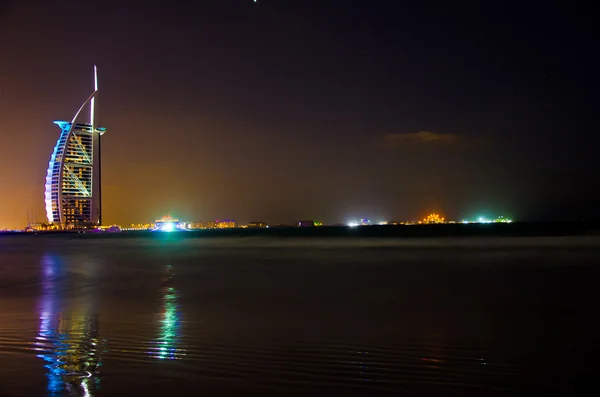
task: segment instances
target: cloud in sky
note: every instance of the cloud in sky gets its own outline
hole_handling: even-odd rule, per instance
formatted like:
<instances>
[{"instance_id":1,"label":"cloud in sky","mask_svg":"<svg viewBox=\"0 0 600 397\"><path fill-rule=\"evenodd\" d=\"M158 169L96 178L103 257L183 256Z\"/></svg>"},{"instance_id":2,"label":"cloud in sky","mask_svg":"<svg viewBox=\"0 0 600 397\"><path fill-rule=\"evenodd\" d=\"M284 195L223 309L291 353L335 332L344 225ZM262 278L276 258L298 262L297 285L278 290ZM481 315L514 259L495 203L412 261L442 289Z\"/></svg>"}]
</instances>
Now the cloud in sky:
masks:
<instances>
[{"instance_id":1,"label":"cloud in sky","mask_svg":"<svg viewBox=\"0 0 600 397\"><path fill-rule=\"evenodd\" d=\"M405 133L394 133L386 134L383 136L383 140L389 143L400 144L407 143L405 144L416 143L426 144L433 143L452 143L459 140L459 135L448 133L437 133L426 131L419 131L421 132Z\"/></svg>"}]
</instances>

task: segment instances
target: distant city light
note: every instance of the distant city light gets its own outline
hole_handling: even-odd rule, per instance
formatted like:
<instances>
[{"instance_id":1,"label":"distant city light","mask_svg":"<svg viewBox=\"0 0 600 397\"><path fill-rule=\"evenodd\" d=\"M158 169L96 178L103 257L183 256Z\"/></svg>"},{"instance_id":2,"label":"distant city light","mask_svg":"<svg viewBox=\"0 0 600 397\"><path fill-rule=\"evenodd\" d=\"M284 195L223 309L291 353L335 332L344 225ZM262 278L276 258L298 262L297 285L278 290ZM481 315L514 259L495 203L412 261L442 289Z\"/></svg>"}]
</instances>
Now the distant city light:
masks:
<instances>
[{"instance_id":1,"label":"distant city light","mask_svg":"<svg viewBox=\"0 0 600 397\"><path fill-rule=\"evenodd\" d=\"M185 222L181 222L177 219L174 219L169 216L166 216L156 221L153 230L157 231L166 232L173 232L181 230L189 230L188 224Z\"/></svg>"},{"instance_id":2,"label":"distant city light","mask_svg":"<svg viewBox=\"0 0 600 397\"><path fill-rule=\"evenodd\" d=\"M161 230L167 232L171 232L175 230L175 224L171 222L167 222L169 223L165 223L162 227Z\"/></svg>"},{"instance_id":3,"label":"distant city light","mask_svg":"<svg viewBox=\"0 0 600 397\"><path fill-rule=\"evenodd\" d=\"M371 221L370 220L365 218L361 218L358 222L354 220L347 223L347 226L352 227L363 226L367 226L371 225Z\"/></svg>"},{"instance_id":4,"label":"distant city light","mask_svg":"<svg viewBox=\"0 0 600 397\"><path fill-rule=\"evenodd\" d=\"M180 221L169 216L165 216L152 223L146 223L132 224L127 227L122 227L118 225L106 226L98 226L86 229L83 233L96 233L130 231L177 232L207 229L260 228L269 228L268 224L264 222L254 221L244 225L238 225L233 219L197 222ZM478 216L472 219L448 220L436 213L431 213L420 220L402 221L392 221L378 220L372 223L368 218L352 219L345 223L346 227L355 228L360 226L381 225L392 226L446 224L480 224L513 223L510 218L503 216ZM69 231L74 228L66 228L62 225L57 223L32 222L23 230L0 229L0 233L21 232L46 232ZM311 220L302 220L297 222L295 226L299 227L332 226ZM273 226L277 228L294 227L294 225L277 224Z\"/></svg>"},{"instance_id":5,"label":"distant city light","mask_svg":"<svg viewBox=\"0 0 600 397\"><path fill-rule=\"evenodd\" d=\"M445 223L445 218L440 216L439 214L433 213L424 218L421 222L421 223L426 224L438 224Z\"/></svg>"},{"instance_id":6,"label":"distant city light","mask_svg":"<svg viewBox=\"0 0 600 397\"><path fill-rule=\"evenodd\" d=\"M462 222L463 224L474 223L480 223L484 224L495 223L512 223L512 220L503 216L500 216L492 220L482 216L479 216L476 221L463 220Z\"/></svg>"}]
</instances>

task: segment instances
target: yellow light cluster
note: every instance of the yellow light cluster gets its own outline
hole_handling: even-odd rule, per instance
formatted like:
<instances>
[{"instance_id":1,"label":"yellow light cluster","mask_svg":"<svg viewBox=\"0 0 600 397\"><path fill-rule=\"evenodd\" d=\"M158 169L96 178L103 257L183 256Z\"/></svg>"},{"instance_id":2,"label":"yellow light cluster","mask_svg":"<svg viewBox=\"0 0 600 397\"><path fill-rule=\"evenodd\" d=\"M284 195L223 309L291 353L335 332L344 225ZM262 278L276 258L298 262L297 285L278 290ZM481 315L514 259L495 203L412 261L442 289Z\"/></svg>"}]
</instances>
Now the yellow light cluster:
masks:
<instances>
[{"instance_id":1,"label":"yellow light cluster","mask_svg":"<svg viewBox=\"0 0 600 397\"><path fill-rule=\"evenodd\" d=\"M439 214L433 213L424 218L421 222L421 223L426 224L434 224L445 223L445 218L440 216Z\"/></svg>"},{"instance_id":2,"label":"yellow light cluster","mask_svg":"<svg viewBox=\"0 0 600 397\"><path fill-rule=\"evenodd\" d=\"M47 223L32 223L25 229L27 232L42 231L60 230L61 228L59 224Z\"/></svg>"},{"instance_id":3,"label":"yellow light cluster","mask_svg":"<svg viewBox=\"0 0 600 397\"><path fill-rule=\"evenodd\" d=\"M218 220L214 221L192 222L188 225L192 229L217 229L236 228L236 223L232 220L225 220L221 221Z\"/></svg>"},{"instance_id":4,"label":"yellow light cluster","mask_svg":"<svg viewBox=\"0 0 600 397\"><path fill-rule=\"evenodd\" d=\"M154 224L131 224L127 230L145 230L152 229L154 226Z\"/></svg>"}]
</instances>

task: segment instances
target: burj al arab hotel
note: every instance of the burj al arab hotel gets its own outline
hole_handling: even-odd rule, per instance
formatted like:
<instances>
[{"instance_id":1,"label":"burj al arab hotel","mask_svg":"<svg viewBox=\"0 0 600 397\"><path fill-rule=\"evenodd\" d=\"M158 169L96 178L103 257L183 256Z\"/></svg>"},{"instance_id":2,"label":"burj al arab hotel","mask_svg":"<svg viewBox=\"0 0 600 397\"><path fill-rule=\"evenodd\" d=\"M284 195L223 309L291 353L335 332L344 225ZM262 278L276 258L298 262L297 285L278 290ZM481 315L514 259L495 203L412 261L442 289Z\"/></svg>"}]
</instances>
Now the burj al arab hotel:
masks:
<instances>
[{"instance_id":1,"label":"burj al arab hotel","mask_svg":"<svg viewBox=\"0 0 600 397\"><path fill-rule=\"evenodd\" d=\"M53 121L60 128L61 132L50 159L46 177L45 192L45 204L48 221L62 228L71 228L88 227L101 224L102 220L101 201L101 137L107 129L96 126L95 118L95 101L98 91L97 69L94 65L94 90L75 114L71 122L65 121ZM89 122L80 122L79 118L84 118L82 111L87 105L89 109Z\"/></svg>"}]
</instances>

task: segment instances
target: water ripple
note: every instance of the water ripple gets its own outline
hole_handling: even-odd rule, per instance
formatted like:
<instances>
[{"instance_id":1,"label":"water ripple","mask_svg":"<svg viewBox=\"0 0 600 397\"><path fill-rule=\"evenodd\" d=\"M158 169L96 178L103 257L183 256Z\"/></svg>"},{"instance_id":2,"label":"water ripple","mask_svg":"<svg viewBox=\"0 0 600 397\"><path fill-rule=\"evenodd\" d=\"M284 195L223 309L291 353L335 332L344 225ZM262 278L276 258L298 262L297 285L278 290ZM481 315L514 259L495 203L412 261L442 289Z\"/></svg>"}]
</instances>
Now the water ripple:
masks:
<instances>
[{"instance_id":1,"label":"water ripple","mask_svg":"<svg viewBox=\"0 0 600 397\"><path fill-rule=\"evenodd\" d=\"M43 359L49 375L58 384L57 376L71 383L79 379L96 377L103 361L143 364L153 366L169 358L178 367L174 377L183 378L244 379L266 384L276 384L282 387L323 386L365 387L376 390L390 390L403 385L425 384L449 390L492 388L506 390L515 376L515 367L484 358L489 352L464 349L453 346L436 346L433 354L430 344L361 345L350 343L321 344L314 341L288 341L284 343L267 343L235 344L222 341L209 343L206 337L182 337L176 347L154 340L121 335L103 339L86 332L71 333L67 337L63 334L41 334L35 337L33 342L22 338L18 333L4 330L0 338L0 354L34 354Z\"/></svg>"}]
</instances>

